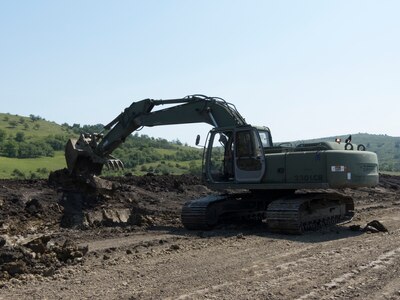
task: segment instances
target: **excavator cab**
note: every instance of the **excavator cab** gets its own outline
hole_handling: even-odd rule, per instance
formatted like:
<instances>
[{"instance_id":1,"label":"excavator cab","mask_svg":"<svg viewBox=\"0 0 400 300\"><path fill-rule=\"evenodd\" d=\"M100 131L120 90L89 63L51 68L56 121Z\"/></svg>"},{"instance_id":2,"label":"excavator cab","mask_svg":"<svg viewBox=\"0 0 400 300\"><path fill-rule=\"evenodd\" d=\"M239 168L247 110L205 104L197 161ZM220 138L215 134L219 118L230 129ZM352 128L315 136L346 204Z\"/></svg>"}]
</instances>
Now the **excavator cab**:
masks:
<instances>
[{"instance_id":1,"label":"excavator cab","mask_svg":"<svg viewBox=\"0 0 400 300\"><path fill-rule=\"evenodd\" d=\"M214 183L234 182L241 183L259 183L263 177L266 168L264 148L272 146L272 139L269 129L265 127L240 126L235 128L216 128L211 131L208 140L208 146L205 153L204 164L203 170L205 179L209 182Z\"/></svg>"}]
</instances>

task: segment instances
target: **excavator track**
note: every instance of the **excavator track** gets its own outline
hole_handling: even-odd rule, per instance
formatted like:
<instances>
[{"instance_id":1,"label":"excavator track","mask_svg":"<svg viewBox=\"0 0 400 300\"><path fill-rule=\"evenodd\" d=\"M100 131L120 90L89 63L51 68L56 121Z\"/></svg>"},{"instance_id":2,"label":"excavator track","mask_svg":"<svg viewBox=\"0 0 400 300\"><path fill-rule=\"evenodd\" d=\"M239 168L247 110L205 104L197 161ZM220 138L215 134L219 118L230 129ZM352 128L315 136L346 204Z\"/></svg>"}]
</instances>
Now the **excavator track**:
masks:
<instances>
[{"instance_id":1,"label":"excavator track","mask_svg":"<svg viewBox=\"0 0 400 300\"><path fill-rule=\"evenodd\" d=\"M275 200L269 204L266 215L268 227L270 231L292 234L301 234L306 231L315 230L327 226L337 224L342 224L352 220L354 213L354 203L351 197L346 196L336 193L308 193L304 194L296 194L291 197L284 198Z\"/></svg>"},{"instance_id":2,"label":"excavator track","mask_svg":"<svg viewBox=\"0 0 400 300\"><path fill-rule=\"evenodd\" d=\"M290 234L301 234L306 231L315 230L327 226L335 224L341 224L351 220L354 214L354 204L352 198L336 193L331 193L323 192L321 193L297 193L290 196L279 197L276 199L263 199L259 197L255 197L250 194L224 195L214 195L187 202L182 209L181 217L183 226L190 230L208 230L213 228L219 223L231 223L237 221L260 221L266 218L269 231Z\"/></svg>"},{"instance_id":3,"label":"excavator track","mask_svg":"<svg viewBox=\"0 0 400 300\"><path fill-rule=\"evenodd\" d=\"M231 195L213 195L187 202L182 208L181 217L182 223L185 228L192 230L203 230L210 229L219 223L228 223L244 221L249 222L260 221L265 218L266 206L266 202L255 198L250 194L235 194Z\"/></svg>"},{"instance_id":4,"label":"excavator track","mask_svg":"<svg viewBox=\"0 0 400 300\"><path fill-rule=\"evenodd\" d=\"M181 221L185 228L192 230L203 230L210 229L215 226L218 222L218 217L217 212L218 204L226 200L226 197L222 196L208 196L203 198L191 201L185 203L182 209L181 216Z\"/></svg>"}]
</instances>

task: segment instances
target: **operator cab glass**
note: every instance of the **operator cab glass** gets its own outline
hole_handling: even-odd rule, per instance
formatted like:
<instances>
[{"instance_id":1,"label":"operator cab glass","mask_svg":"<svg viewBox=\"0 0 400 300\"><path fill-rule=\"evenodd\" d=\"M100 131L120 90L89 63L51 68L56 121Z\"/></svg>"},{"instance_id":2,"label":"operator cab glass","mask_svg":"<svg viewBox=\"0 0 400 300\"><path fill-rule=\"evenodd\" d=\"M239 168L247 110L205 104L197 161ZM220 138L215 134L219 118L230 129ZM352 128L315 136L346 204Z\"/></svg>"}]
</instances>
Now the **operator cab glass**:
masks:
<instances>
[{"instance_id":1,"label":"operator cab glass","mask_svg":"<svg viewBox=\"0 0 400 300\"><path fill-rule=\"evenodd\" d=\"M262 145L264 148L271 147L273 146L271 142L270 133L267 131L258 131L259 135Z\"/></svg>"},{"instance_id":2,"label":"operator cab glass","mask_svg":"<svg viewBox=\"0 0 400 300\"><path fill-rule=\"evenodd\" d=\"M208 145L208 150L205 158L206 160L204 171L207 179L214 183L223 182L259 182L264 174L265 168L265 158L263 148L271 145L270 135L268 131L260 131L255 128L249 127L231 129L227 130L220 129L212 131Z\"/></svg>"}]
</instances>

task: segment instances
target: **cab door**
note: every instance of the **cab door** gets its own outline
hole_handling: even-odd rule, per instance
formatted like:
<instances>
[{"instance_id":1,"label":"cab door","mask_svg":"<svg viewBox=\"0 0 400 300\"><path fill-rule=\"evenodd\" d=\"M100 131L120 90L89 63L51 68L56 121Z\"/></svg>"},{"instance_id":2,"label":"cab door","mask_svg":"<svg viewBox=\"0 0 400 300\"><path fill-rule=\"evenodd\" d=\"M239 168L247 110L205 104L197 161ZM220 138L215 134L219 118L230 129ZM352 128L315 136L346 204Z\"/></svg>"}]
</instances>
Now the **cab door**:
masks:
<instances>
[{"instance_id":1,"label":"cab door","mask_svg":"<svg viewBox=\"0 0 400 300\"><path fill-rule=\"evenodd\" d=\"M258 133L255 128L245 128L241 129L236 129L234 136L234 151L235 157L234 162L235 174L235 178L237 182L255 183L260 182L264 174L266 166L265 165L265 157L261 141Z\"/></svg>"}]
</instances>

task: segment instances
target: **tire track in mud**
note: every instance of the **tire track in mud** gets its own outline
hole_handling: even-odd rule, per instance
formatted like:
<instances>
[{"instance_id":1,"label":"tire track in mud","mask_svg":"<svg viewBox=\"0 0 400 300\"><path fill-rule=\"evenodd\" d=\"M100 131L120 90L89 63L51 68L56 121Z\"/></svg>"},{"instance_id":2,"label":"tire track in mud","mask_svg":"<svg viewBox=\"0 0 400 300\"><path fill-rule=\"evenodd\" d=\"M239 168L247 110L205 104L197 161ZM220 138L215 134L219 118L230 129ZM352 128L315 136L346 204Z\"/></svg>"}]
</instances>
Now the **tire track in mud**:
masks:
<instances>
[{"instance_id":1,"label":"tire track in mud","mask_svg":"<svg viewBox=\"0 0 400 300\"><path fill-rule=\"evenodd\" d=\"M373 283L381 280L383 274L398 273L396 272L389 272L392 266L396 265L396 263L400 262L400 247L380 255L376 258L334 278L330 281L324 284L315 290L296 299L299 300L314 299L331 298L332 296L341 297L361 297L365 300L367 296L371 299L378 299L376 294L371 295L371 289L368 289L368 293L362 290L368 285L372 285ZM395 295L400 296L400 286L389 288L387 285L386 292L387 296ZM377 292L382 296L381 291ZM398 271L397 266L394 270ZM397 277L395 281L399 280Z\"/></svg>"},{"instance_id":2,"label":"tire track in mud","mask_svg":"<svg viewBox=\"0 0 400 300\"><path fill-rule=\"evenodd\" d=\"M252 278L264 275L256 272L250 276L247 274L252 273L253 269L257 269L261 266L266 264L262 261L256 261L254 265L249 268L245 267L240 268L240 264L243 263L243 260L237 261L239 268L236 268L234 264L235 260L231 260L232 264L230 264L232 270L237 270L236 277L234 272L234 274L225 274L228 275L234 275L231 281L227 281L220 283L216 284L212 284L207 287L202 286L198 289L193 290L187 293L182 294L177 296L166 298L167 299L192 299L197 297L201 297L211 293L212 294L220 293L223 291L224 294L231 293L226 291L227 288L234 287L250 277ZM256 251L261 249L254 244L254 248L249 248L243 249L229 253L229 256L234 257L244 257L243 255L248 255L252 253L257 256L262 255ZM309 250L313 247L306 247L303 248L292 250L284 253L281 257L290 257ZM226 251L224 255L227 255ZM226 260L226 256L224 259ZM215 260L219 260L218 258ZM243 273L245 274L243 277Z\"/></svg>"},{"instance_id":3,"label":"tire track in mud","mask_svg":"<svg viewBox=\"0 0 400 300\"><path fill-rule=\"evenodd\" d=\"M388 270L391 264L385 264L386 259L392 262L395 258L395 266L398 262L398 249L386 241L389 236L385 234L375 235L360 234L362 235L305 246L302 244L296 245L297 249L292 251L267 256L262 260L249 261L249 266L241 269L241 277L205 287L180 295L181 299L213 294L229 294L229 289L234 289L240 286L258 286L257 296L272 295L272 299L286 299L289 294L291 298L301 297L303 291L312 290L312 294L306 293L302 297L311 299L316 295L315 299L325 296L329 298L329 294L345 296L347 290L340 291L337 287L344 283L346 278L359 273L363 274L367 272L369 264L375 268L381 265ZM358 284L356 280L348 287L349 292L357 290L357 286L364 286L366 280L358 274ZM398 219L396 212L398 209L392 210L392 215L387 215L383 218L396 224ZM393 238L398 238L399 229L390 231ZM390 283L387 288L389 295L398 292L390 289ZM368 257L377 259L369 262ZM384 208L385 215L390 209ZM270 291L276 291L277 295L270 292ZM256 247L247 251L256 250ZM388 253L386 257L383 253ZM365 270L362 266L367 266ZM357 273L358 269L362 270ZM264 255L256 255L261 257Z\"/></svg>"},{"instance_id":4,"label":"tire track in mud","mask_svg":"<svg viewBox=\"0 0 400 300\"><path fill-rule=\"evenodd\" d=\"M267 257L267 261L263 260L250 261L246 264L252 265L249 267L244 267L236 272L240 275L230 281L226 281L219 284L201 288L179 296L180 299L190 298L194 296L206 295L207 293L219 291L220 293L224 289L232 287L237 287L242 285L249 286L254 285L255 281L265 278L268 278L268 282L265 287L269 289L274 286L279 285L283 277L286 282L293 271L294 267L304 268L308 264L312 264L320 258L312 257L301 257L316 247L312 246L301 247L301 246L294 250L286 252L282 254L272 256L270 260ZM252 251L257 252L256 247L252 249L248 248L246 252ZM231 255L235 255L244 251L240 251L235 253L230 253ZM332 254L332 251L327 251L326 256ZM301 258L293 260L293 257L299 257L300 255ZM257 257L262 256L258 252ZM283 263L277 263L283 260ZM225 290L223 293L229 292ZM233 267L234 270L238 268Z\"/></svg>"},{"instance_id":5,"label":"tire track in mud","mask_svg":"<svg viewBox=\"0 0 400 300\"><path fill-rule=\"evenodd\" d=\"M326 251L312 256L295 260L275 267L279 271L275 272L266 271L256 275L264 275L264 278L272 278L266 283L266 288L270 291L277 287L278 294L284 292L282 297L275 297L282 299L288 298L311 299L323 299L333 297L346 298L351 291L353 296L358 296L357 287L362 287L366 285L368 280L375 282L377 286L382 285L379 281L383 274L398 272L398 268L400 255L400 249L398 243L390 244L385 243L386 236L377 239L373 238L361 242L363 246L359 249L353 246L349 247L347 246L341 247L336 242L334 246L335 250ZM301 290L313 290L301 296ZM376 243L381 243L385 245L375 249ZM351 284L346 284L345 288L342 286L351 279ZM371 268L373 273L368 273ZM329 244L324 247L332 247ZM391 280L382 280L385 282Z\"/></svg>"},{"instance_id":6,"label":"tire track in mud","mask_svg":"<svg viewBox=\"0 0 400 300\"><path fill-rule=\"evenodd\" d=\"M177 234L176 235L167 233L150 233L152 234L147 233L139 232L141 233L132 234L126 237L119 237L100 240L91 241L86 243L81 243L80 245L89 245L89 252L100 251L106 250L115 247L117 244L119 248L126 247L137 245L141 243L148 242L159 242L160 240L165 241L173 239L178 239L183 237Z\"/></svg>"},{"instance_id":7,"label":"tire track in mud","mask_svg":"<svg viewBox=\"0 0 400 300\"><path fill-rule=\"evenodd\" d=\"M170 299L202 299L206 297L224 299L249 299L253 298L276 299L321 299L330 298L336 295L343 298L346 293L356 296L358 291L342 286L342 280L347 279L354 280L352 287L361 286L367 273L372 270L380 276L387 271L397 271L390 268L390 263L399 266L400 249L398 243L399 231L393 237L386 234L364 235L313 243L303 243L300 238L293 241L262 236L248 236L244 239L229 238L195 239L181 240L181 251L130 261L123 264L102 266L93 273L82 274L69 282L71 298L90 298L96 294L84 289L93 281L101 282L101 287L108 299L150 299L157 295L161 298ZM385 277L386 293L392 296L395 292L396 282ZM52 289L51 283L42 283L40 289L48 289L47 294L57 295L57 290ZM329 283L337 284L338 288L329 288ZM359 274L352 275L361 267ZM317 233L311 237L320 238ZM372 288L374 282L370 280ZM105 278L114 278L106 281ZM310 290L316 293L310 294Z\"/></svg>"},{"instance_id":8,"label":"tire track in mud","mask_svg":"<svg viewBox=\"0 0 400 300\"><path fill-rule=\"evenodd\" d=\"M350 241L334 241L307 247L301 247L293 251L287 252L281 255L273 255L271 259L250 261L251 266L242 268L238 278L195 290L179 295L178 299L190 299L202 296L219 295L223 297L232 293L231 289L242 289L243 294L250 293L249 289L255 291L255 297L271 297L271 299L292 299L300 296L300 299L318 299L335 295L347 295L345 290L337 292L333 289L354 276L354 287L357 279L360 285L365 281L363 277L357 277L357 273L363 274L371 268L376 269L380 267L387 269L394 260L398 263L400 248L389 250L385 247L379 251L388 251L371 261L364 261L371 257L370 251L374 251L374 245L384 238L377 238L358 241L364 243L363 248L354 247L354 238ZM313 290L301 297L301 291ZM349 285L349 290L356 290L356 288ZM341 242L353 245L341 246ZM358 267L348 269L354 265Z\"/></svg>"}]
</instances>

